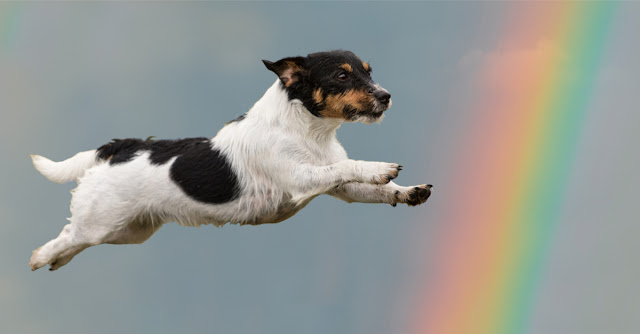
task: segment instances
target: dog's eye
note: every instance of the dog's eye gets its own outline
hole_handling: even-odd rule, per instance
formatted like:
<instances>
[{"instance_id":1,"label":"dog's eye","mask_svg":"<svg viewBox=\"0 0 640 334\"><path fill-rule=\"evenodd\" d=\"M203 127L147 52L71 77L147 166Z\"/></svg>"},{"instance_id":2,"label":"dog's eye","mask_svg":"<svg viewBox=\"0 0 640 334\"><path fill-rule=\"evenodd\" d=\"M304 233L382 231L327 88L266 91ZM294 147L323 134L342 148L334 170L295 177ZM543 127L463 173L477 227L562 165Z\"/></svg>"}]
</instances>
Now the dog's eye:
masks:
<instances>
[{"instance_id":1,"label":"dog's eye","mask_svg":"<svg viewBox=\"0 0 640 334\"><path fill-rule=\"evenodd\" d=\"M343 73L338 74L337 78L342 81L347 79L348 77L348 76L345 72L341 72Z\"/></svg>"}]
</instances>

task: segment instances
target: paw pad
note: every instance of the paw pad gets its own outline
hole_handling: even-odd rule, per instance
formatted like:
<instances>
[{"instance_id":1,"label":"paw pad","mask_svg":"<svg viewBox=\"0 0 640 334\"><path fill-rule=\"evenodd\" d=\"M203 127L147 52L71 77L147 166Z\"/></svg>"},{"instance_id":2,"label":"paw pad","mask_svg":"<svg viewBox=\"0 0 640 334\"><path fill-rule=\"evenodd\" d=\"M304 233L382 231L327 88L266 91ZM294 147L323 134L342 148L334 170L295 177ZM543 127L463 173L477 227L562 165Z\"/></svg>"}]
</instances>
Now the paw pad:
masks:
<instances>
[{"instance_id":1,"label":"paw pad","mask_svg":"<svg viewBox=\"0 0 640 334\"><path fill-rule=\"evenodd\" d=\"M432 185L428 184L429 185L423 185L414 187L413 189L409 191L408 196L406 203L410 206L415 206L426 202L430 195L431 195L431 191Z\"/></svg>"}]
</instances>

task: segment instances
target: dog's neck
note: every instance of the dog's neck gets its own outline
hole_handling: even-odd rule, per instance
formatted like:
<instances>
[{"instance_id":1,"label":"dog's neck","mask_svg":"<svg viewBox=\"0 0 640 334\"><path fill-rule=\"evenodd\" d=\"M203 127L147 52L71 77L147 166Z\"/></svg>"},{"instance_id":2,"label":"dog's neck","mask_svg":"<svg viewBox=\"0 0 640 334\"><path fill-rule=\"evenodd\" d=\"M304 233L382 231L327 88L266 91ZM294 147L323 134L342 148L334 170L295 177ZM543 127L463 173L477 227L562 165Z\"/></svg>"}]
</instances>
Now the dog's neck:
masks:
<instances>
[{"instance_id":1,"label":"dog's neck","mask_svg":"<svg viewBox=\"0 0 640 334\"><path fill-rule=\"evenodd\" d=\"M247 114L247 117L256 118L262 123L270 127L275 127L287 132L295 132L307 137L311 137L317 140L329 140L336 137L336 131L342 123L343 120L317 117L304 107L303 103L299 99L290 100L279 79L278 78L275 82L256 103Z\"/></svg>"}]
</instances>

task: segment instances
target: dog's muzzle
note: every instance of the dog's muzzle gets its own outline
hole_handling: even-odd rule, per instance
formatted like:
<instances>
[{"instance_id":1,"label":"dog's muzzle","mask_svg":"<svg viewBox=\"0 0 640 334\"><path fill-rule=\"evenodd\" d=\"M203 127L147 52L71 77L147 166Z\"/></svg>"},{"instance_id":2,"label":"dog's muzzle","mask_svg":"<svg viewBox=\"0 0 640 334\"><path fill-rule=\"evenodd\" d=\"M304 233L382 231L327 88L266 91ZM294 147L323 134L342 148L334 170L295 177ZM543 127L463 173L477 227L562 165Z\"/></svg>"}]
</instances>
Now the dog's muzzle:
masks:
<instances>
[{"instance_id":1,"label":"dog's muzzle","mask_svg":"<svg viewBox=\"0 0 640 334\"><path fill-rule=\"evenodd\" d=\"M376 101L376 105L373 111L376 113L381 113L388 109L391 105L391 94L385 89L380 86L381 85L376 84L370 91Z\"/></svg>"}]
</instances>

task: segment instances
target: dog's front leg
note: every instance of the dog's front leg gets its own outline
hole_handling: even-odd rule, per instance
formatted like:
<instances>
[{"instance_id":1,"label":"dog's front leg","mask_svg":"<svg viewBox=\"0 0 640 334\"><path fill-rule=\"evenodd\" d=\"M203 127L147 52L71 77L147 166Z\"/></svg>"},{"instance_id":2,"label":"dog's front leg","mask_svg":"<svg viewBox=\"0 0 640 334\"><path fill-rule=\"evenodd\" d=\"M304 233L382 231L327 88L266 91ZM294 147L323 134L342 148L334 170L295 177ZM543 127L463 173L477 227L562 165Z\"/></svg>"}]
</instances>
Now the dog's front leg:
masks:
<instances>
[{"instance_id":1,"label":"dog's front leg","mask_svg":"<svg viewBox=\"0 0 640 334\"><path fill-rule=\"evenodd\" d=\"M326 193L332 189L349 182L364 183L377 185L386 184L398 176L399 171L403 168L400 165L393 163L350 160L343 160L333 164L324 166L308 165L294 165L292 170L294 177L287 180L294 183L291 186L305 193L311 192L317 194Z\"/></svg>"},{"instance_id":2,"label":"dog's front leg","mask_svg":"<svg viewBox=\"0 0 640 334\"><path fill-rule=\"evenodd\" d=\"M375 203L386 203L394 206L399 203L404 203L413 206L424 203L430 195L432 186L424 184L422 185L405 187L397 185L393 181L383 185L379 185L360 183L345 183L331 190L327 194L348 202Z\"/></svg>"}]
</instances>

